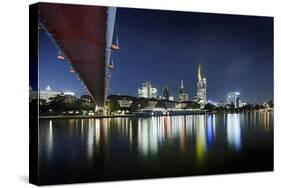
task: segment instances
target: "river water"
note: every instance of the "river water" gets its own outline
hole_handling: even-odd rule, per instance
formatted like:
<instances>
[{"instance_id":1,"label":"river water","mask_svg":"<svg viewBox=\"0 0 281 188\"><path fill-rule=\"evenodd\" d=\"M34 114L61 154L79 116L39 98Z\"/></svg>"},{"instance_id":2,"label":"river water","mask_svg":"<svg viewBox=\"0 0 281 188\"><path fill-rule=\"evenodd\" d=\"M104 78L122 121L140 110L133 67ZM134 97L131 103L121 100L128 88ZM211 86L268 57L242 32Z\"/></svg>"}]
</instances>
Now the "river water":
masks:
<instances>
[{"instance_id":1,"label":"river water","mask_svg":"<svg viewBox=\"0 0 281 188\"><path fill-rule=\"evenodd\" d=\"M248 172L273 170L273 112L253 112L249 113L206 115L168 116L141 118L114 118L92 119L40 119L39 132L39 180L41 184L69 183L143 178L196 175Z\"/></svg>"}]
</instances>

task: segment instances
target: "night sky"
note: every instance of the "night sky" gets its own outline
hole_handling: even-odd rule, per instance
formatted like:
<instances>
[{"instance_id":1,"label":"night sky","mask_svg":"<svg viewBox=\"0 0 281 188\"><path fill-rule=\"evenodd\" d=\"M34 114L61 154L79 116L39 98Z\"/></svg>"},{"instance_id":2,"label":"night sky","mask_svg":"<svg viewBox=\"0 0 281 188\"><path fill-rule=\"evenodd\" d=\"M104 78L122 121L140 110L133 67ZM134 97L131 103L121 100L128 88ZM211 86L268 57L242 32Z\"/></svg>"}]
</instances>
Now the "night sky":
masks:
<instances>
[{"instance_id":1,"label":"night sky","mask_svg":"<svg viewBox=\"0 0 281 188\"><path fill-rule=\"evenodd\" d=\"M120 50L112 53L115 68L112 73L109 94L123 94L137 96L137 90L144 81L150 81L158 90L158 95L162 95L162 89L164 85L168 84L171 95L177 97L181 79L184 80L185 89L191 100L196 92L197 73L198 63L202 64L203 76L207 78L207 99L215 101L226 101L227 92L238 90L241 94L241 100L253 103L259 103L273 99L273 18L269 17L238 16L166 11L117 8L116 29L119 41ZM39 83L41 88L45 88L49 84L53 90L72 91L78 96L86 93L80 81L77 81L74 74L69 73L70 65L66 62L55 59L58 53L57 49L44 32L40 32L40 66L39 70L40 76Z\"/></svg>"}]
</instances>

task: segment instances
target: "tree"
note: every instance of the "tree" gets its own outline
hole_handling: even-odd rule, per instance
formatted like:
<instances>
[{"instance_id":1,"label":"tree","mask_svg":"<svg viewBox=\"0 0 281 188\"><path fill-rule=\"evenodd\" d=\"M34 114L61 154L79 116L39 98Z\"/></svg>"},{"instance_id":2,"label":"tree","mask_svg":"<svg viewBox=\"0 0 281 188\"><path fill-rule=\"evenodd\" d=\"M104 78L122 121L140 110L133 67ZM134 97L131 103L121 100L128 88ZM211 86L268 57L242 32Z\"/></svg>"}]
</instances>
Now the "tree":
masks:
<instances>
[{"instance_id":1,"label":"tree","mask_svg":"<svg viewBox=\"0 0 281 188\"><path fill-rule=\"evenodd\" d=\"M253 105L249 104L246 105L240 108L241 110L245 111L249 111L254 109Z\"/></svg>"},{"instance_id":2,"label":"tree","mask_svg":"<svg viewBox=\"0 0 281 188\"><path fill-rule=\"evenodd\" d=\"M207 103L204 108L205 110L210 111L217 109L216 108L216 106L210 103Z\"/></svg>"},{"instance_id":3,"label":"tree","mask_svg":"<svg viewBox=\"0 0 281 188\"><path fill-rule=\"evenodd\" d=\"M268 106L269 108L273 108L273 101L271 100L269 101L268 102Z\"/></svg>"},{"instance_id":4,"label":"tree","mask_svg":"<svg viewBox=\"0 0 281 188\"><path fill-rule=\"evenodd\" d=\"M48 106L49 109L52 109L53 112L60 113L64 111L69 111L76 110L77 106L76 105L76 97L72 96L55 96L52 101L51 100Z\"/></svg>"},{"instance_id":5,"label":"tree","mask_svg":"<svg viewBox=\"0 0 281 188\"><path fill-rule=\"evenodd\" d=\"M186 104L186 109L200 109L200 104L196 102L192 101L187 101Z\"/></svg>"},{"instance_id":6,"label":"tree","mask_svg":"<svg viewBox=\"0 0 281 188\"><path fill-rule=\"evenodd\" d=\"M113 113L119 110L120 110L120 106L117 100L109 100L107 104L108 109L109 113Z\"/></svg>"}]
</instances>

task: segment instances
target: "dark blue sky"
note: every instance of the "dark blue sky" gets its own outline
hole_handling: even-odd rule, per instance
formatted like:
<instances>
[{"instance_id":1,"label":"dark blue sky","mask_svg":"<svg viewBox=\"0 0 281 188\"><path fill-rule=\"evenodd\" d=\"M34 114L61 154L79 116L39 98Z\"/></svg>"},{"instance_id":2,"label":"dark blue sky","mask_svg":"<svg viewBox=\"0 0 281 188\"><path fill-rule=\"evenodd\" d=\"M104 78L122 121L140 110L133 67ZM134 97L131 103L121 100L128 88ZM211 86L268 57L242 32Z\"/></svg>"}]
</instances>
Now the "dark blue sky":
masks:
<instances>
[{"instance_id":1,"label":"dark blue sky","mask_svg":"<svg viewBox=\"0 0 281 188\"><path fill-rule=\"evenodd\" d=\"M198 64L202 63L203 74L207 79L207 98L216 101L225 101L228 91L241 91L241 100L253 103L258 103L273 99L273 19L269 17L258 17L192 13L183 12L148 10L118 8L116 21L120 50L113 53L112 57L115 65L110 85L110 94L127 94L136 96L138 87L145 81L151 81L162 96L162 87L167 83L173 96L177 96L181 78L184 80L185 89L192 99L196 91L197 68ZM40 32L40 87L45 88L48 84L54 89L66 91L70 90L75 92L78 96L85 93L81 83L77 81L75 75L69 73L69 64L56 60L57 50L45 33Z\"/></svg>"},{"instance_id":2,"label":"dark blue sky","mask_svg":"<svg viewBox=\"0 0 281 188\"><path fill-rule=\"evenodd\" d=\"M70 91L75 92L76 95L79 96L86 93L86 92L81 82L76 79L77 78L75 74L69 72L71 67L67 61L62 61L57 59L58 49L50 39L45 32L40 32L39 45L39 88L45 89L49 85L53 90L66 91Z\"/></svg>"}]
</instances>

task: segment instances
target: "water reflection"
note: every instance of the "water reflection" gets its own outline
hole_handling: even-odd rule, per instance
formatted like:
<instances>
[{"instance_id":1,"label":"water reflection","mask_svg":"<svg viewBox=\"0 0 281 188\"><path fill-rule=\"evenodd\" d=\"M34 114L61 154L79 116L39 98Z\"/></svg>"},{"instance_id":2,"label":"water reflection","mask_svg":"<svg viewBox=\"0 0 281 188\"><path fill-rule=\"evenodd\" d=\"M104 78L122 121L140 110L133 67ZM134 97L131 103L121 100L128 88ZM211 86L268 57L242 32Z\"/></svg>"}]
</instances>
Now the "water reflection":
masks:
<instances>
[{"instance_id":1,"label":"water reflection","mask_svg":"<svg viewBox=\"0 0 281 188\"><path fill-rule=\"evenodd\" d=\"M207 145L206 131L205 120L205 116L203 115L199 115L201 116L195 116L198 117L198 122L195 124L196 128L195 127L196 132L195 134L197 139L196 140L196 148L197 158L200 163L203 159L205 151L206 153Z\"/></svg>"},{"instance_id":2,"label":"water reflection","mask_svg":"<svg viewBox=\"0 0 281 188\"><path fill-rule=\"evenodd\" d=\"M151 161L160 161L165 159L166 164L170 158L182 159L186 161L191 161L201 165L207 164L210 156L218 154L217 158L226 151L232 153L240 153L246 142L256 144L254 147L262 146L268 139L272 132L273 126L273 112L258 112L256 113L234 114L202 115L172 116L168 116L145 118L114 118L92 119L70 120L40 120L40 136L39 149L41 162L50 161L45 166L50 166L54 160L62 161L66 160L72 155L72 165L82 166L83 160L88 164L84 168L89 168L99 160L107 160L109 164L111 159L114 162L132 160L136 162Z\"/></svg>"},{"instance_id":3,"label":"water reflection","mask_svg":"<svg viewBox=\"0 0 281 188\"><path fill-rule=\"evenodd\" d=\"M137 142L139 152L144 156L157 154L158 150L158 140L161 141L161 136L160 138L158 137L162 135L160 134L159 133L159 124L156 123L157 119L154 117L147 119L139 119L138 126L138 144Z\"/></svg>"},{"instance_id":4,"label":"water reflection","mask_svg":"<svg viewBox=\"0 0 281 188\"><path fill-rule=\"evenodd\" d=\"M263 118L263 125L264 127L263 128L268 131L270 130L270 123L271 123L273 122L269 122L272 120L271 115L271 113L269 112L265 112L267 113L263 113L263 116L261 115Z\"/></svg>"},{"instance_id":5,"label":"water reflection","mask_svg":"<svg viewBox=\"0 0 281 188\"><path fill-rule=\"evenodd\" d=\"M227 136L228 144L231 148L232 147L237 151L239 151L241 147L241 135L240 118L240 114L228 114L227 117Z\"/></svg>"},{"instance_id":6,"label":"water reflection","mask_svg":"<svg viewBox=\"0 0 281 188\"><path fill-rule=\"evenodd\" d=\"M211 147L213 140L214 129L213 120L212 116L208 116L208 120L207 129L206 128L206 115L201 115L199 116L171 116L173 117L166 116L162 117L142 118L138 119L138 137L137 141L138 149L140 155L147 159L150 156L155 155L159 153L159 148L162 151L172 146L173 150L179 146L180 152L187 152L187 146L192 139L195 139L196 154L199 160L203 159L204 152L206 151L208 146Z\"/></svg>"},{"instance_id":7,"label":"water reflection","mask_svg":"<svg viewBox=\"0 0 281 188\"><path fill-rule=\"evenodd\" d=\"M47 145L47 152L48 158L51 158L52 157L53 147L53 127L52 120L50 120L49 123L49 129L47 137L48 138Z\"/></svg>"},{"instance_id":8,"label":"water reflection","mask_svg":"<svg viewBox=\"0 0 281 188\"><path fill-rule=\"evenodd\" d=\"M212 146L213 142L213 130L215 130L214 127L215 123L214 122L215 118L211 118L214 116L209 115L207 118L207 143L209 147Z\"/></svg>"},{"instance_id":9,"label":"water reflection","mask_svg":"<svg viewBox=\"0 0 281 188\"><path fill-rule=\"evenodd\" d=\"M91 158L94 151L95 146L94 143L95 131L94 124L94 120L90 119L92 120L89 120L88 126L87 145L87 154L88 158Z\"/></svg>"}]
</instances>

